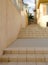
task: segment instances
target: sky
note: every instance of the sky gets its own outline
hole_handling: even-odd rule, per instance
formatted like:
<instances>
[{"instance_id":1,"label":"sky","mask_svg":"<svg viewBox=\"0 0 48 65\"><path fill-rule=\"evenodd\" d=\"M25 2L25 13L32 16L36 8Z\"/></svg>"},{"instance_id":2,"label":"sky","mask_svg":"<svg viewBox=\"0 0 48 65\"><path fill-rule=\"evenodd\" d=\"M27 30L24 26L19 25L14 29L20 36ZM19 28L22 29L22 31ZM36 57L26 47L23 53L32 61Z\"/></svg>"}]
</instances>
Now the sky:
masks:
<instances>
[{"instance_id":1,"label":"sky","mask_svg":"<svg viewBox=\"0 0 48 65\"><path fill-rule=\"evenodd\" d=\"M29 6L34 7L35 7L35 0L23 0L24 2L29 4Z\"/></svg>"},{"instance_id":2,"label":"sky","mask_svg":"<svg viewBox=\"0 0 48 65\"><path fill-rule=\"evenodd\" d=\"M35 9L35 0L23 0L25 4L26 2L29 6L30 7L31 7L29 11L33 13L33 9Z\"/></svg>"}]
</instances>

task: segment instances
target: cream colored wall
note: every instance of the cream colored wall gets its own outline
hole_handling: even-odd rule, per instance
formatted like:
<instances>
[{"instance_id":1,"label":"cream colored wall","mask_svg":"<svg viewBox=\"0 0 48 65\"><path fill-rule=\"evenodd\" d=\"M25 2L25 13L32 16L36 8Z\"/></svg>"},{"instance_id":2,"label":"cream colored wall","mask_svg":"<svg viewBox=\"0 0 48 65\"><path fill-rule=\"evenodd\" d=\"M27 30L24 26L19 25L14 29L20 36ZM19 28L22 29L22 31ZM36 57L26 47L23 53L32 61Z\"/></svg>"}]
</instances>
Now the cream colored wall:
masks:
<instances>
[{"instance_id":1,"label":"cream colored wall","mask_svg":"<svg viewBox=\"0 0 48 65\"><path fill-rule=\"evenodd\" d=\"M38 21L40 17L39 9L37 9L37 23L40 23Z\"/></svg>"},{"instance_id":2,"label":"cream colored wall","mask_svg":"<svg viewBox=\"0 0 48 65\"><path fill-rule=\"evenodd\" d=\"M40 6L38 10L37 9L38 17L37 15L38 19L37 22L41 27L42 25L41 26L42 19L41 19L43 15L43 5L41 3Z\"/></svg>"},{"instance_id":3,"label":"cream colored wall","mask_svg":"<svg viewBox=\"0 0 48 65\"><path fill-rule=\"evenodd\" d=\"M46 9L47 11L46 7L47 9L47 5L45 4L43 4L43 16L47 14L46 11L47 13Z\"/></svg>"},{"instance_id":4,"label":"cream colored wall","mask_svg":"<svg viewBox=\"0 0 48 65\"><path fill-rule=\"evenodd\" d=\"M38 19L37 23L42 27L43 23L42 25L42 19L44 14L43 9L44 5L42 4L41 3L39 9L37 9L37 13L38 13L37 17Z\"/></svg>"},{"instance_id":5,"label":"cream colored wall","mask_svg":"<svg viewBox=\"0 0 48 65\"><path fill-rule=\"evenodd\" d=\"M47 25L46 25L48 21L48 15L46 13L47 8L46 10L46 4L42 4L44 3L40 4L39 10L40 10L39 14L38 18L39 16L38 20L38 24L42 27L47 27Z\"/></svg>"},{"instance_id":6,"label":"cream colored wall","mask_svg":"<svg viewBox=\"0 0 48 65\"><path fill-rule=\"evenodd\" d=\"M22 28L25 28L28 24L28 19L26 11L22 10L24 11L21 11L22 21Z\"/></svg>"},{"instance_id":7,"label":"cream colored wall","mask_svg":"<svg viewBox=\"0 0 48 65\"><path fill-rule=\"evenodd\" d=\"M21 16L18 12L17 10L13 5L10 0L0 0L0 55L2 51L2 50L7 47L9 46L7 45L9 45L15 40L16 40L17 37L21 27L21 23L22 19L21 21Z\"/></svg>"}]
</instances>

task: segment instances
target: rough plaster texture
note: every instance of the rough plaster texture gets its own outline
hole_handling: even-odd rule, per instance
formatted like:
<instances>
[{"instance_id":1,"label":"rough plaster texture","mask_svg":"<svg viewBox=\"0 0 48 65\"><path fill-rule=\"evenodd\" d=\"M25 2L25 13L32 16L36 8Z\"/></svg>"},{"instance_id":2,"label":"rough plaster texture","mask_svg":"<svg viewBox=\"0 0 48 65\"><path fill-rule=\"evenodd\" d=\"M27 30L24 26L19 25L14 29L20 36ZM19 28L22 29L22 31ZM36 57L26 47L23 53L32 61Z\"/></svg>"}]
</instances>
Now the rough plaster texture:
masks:
<instances>
[{"instance_id":1,"label":"rough plaster texture","mask_svg":"<svg viewBox=\"0 0 48 65\"><path fill-rule=\"evenodd\" d=\"M21 27L21 16L18 12L17 10L13 5L10 0L0 0L0 52L9 45L16 39Z\"/></svg>"}]
</instances>

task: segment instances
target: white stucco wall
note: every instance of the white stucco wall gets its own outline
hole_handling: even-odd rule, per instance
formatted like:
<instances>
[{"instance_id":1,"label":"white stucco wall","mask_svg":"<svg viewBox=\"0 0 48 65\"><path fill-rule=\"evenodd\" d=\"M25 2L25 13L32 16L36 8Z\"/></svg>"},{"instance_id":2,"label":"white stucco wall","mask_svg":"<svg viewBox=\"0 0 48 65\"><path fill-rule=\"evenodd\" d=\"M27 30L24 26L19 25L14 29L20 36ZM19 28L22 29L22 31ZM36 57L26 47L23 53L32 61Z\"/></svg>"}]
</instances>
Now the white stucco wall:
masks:
<instances>
[{"instance_id":1,"label":"white stucco wall","mask_svg":"<svg viewBox=\"0 0 48 65\"><path fill-rule=\"evenodd\" d=\"M10 0L0 0L0 54L1 54L3 49L7 47L9 46L7 45L9 45L15 40L16 40L17 37L21 27L21 21L22 23L21 16L18 12L17 10L13 5Z\"/></svg>"}]
</instances>

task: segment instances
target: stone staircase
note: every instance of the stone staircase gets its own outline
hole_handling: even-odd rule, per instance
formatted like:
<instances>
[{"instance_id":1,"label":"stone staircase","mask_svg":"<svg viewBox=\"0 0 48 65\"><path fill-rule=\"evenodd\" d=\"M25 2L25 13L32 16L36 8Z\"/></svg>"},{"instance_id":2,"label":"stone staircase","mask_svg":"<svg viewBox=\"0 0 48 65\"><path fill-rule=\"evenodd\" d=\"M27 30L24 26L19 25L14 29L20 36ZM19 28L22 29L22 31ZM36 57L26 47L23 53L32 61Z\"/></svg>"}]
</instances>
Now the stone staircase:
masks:
<instances>
[{"instance_id":1,"label":"stone staircase","mask_svg":"<svg viewBox=\"0 0 48 65\"><path fill-rule=\"evenodd\" d=\"M33 48L8 48L3 51L3 55L1 56L0 57L0 62L48 62L48 49L45 48L44 50L40 48L41 49L37 48L35 49Z\"/></svg>"},{"instance_id":2,"label":"stone staircase","mask_svg":"<svg viewBox=\"0 0 48 65\"><path fill-rule=\"evenodd\" d=\"M38 38L41 39L48 38L48 27L44 28L41 28L39 25L35 24L31 24L26 27L27 28L21 29L21 30L19 34L18 39L34 39Z\"/></svg>"}]
</instances>

